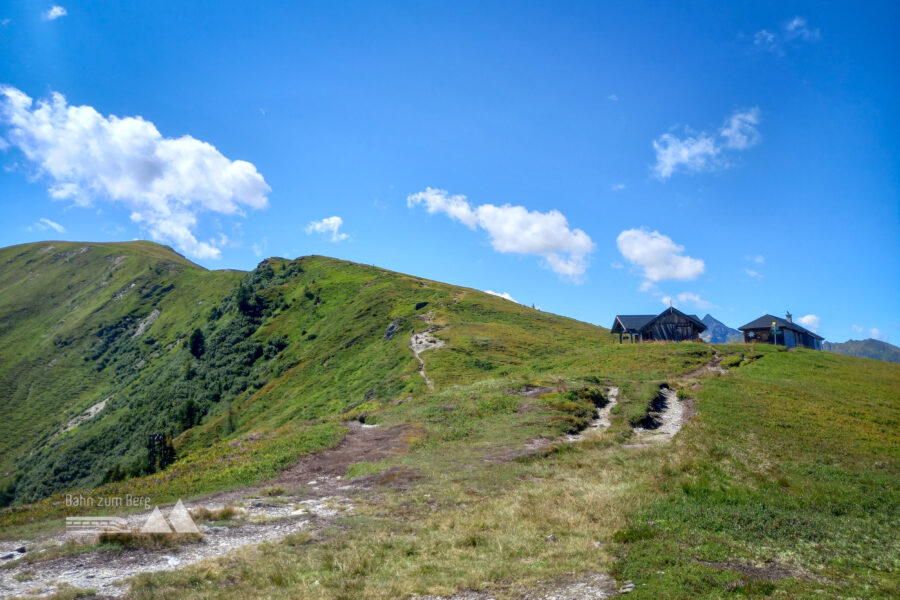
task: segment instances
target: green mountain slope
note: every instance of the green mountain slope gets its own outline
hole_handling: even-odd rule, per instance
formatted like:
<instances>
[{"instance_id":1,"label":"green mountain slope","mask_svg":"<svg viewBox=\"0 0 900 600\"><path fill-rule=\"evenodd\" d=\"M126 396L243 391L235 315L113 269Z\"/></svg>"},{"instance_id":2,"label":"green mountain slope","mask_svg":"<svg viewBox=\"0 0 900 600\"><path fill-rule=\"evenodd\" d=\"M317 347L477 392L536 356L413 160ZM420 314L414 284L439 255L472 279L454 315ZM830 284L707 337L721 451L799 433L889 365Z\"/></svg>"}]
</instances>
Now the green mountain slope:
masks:
<instances>
[{"instance_id":1,"label":"green mountain slope","mask_svg":"<svg viewBox=\"0 0 900 600\"><path fill-rule=\"evenodd\" d=\"M199 322L208 310L201 302L222 297L240 280L241 274L230 272L208 272L167 248L147 242L119 244L83 244L64 242L49 242L0 249L0 407L6 417L0 423L0 470L7 478L19 475L22 495L33 498L74 481L97 481L97 477L83 475L98 461L87 456L74 456L86 451L87 441L104 435L92 422L112 423L111 414L126 407L129 399L115 395L140 372L137 363L180 338L192 323ZM105 409L89 423L65 432L75 418L106 400ZM29 474L34 468L41 472L42 484ZM125 355L113 356L112 347ZM84 461L88 469L78 467Z\"/></svg>"},{"instance_id":2,"label":"green mountain slope","mask_svg":"<svg viewBox=\"0 0 900 600\"><path fill-rule=\"evenodd\" d=\"M6 478L7 502L33 501L56 492L153 473L171 460L148 452L148 437L155 433L172 440L181 459L251 431L274 431L281 427L313 425L325 418L347 418L428 390L409 345L411 331L429 329L446 347L427 352L427 375L436 388L536 371L587 372L599 353L615 349L606 329L531 309L488 294L329 258L269 259L251 273L205 271L166 248L150 243L90 244L47 242L0 250L0 339L4 353L0 371L0 406L9 417L0 426L0 465ZM650 352L646 361L661 360L657 352Z\"/></svg>"},{"instance_id":3,"label":"green mountain slope","mask_svg":"<svg viewBox=\"0 0 900 600\"><path fill-rule=\"evenodd\" d=\"M348 429L401 436L388 452L349 458L344 479L334 484L352 497L353 511L326 526L296 532L257 551L240 551L184 569L139 575L132 583L131 598L406 598L476 589L496 598L519 598L545 585L576 584L600 572L636 584L630 595L642 598L897 597L900 365L809 350L750 344L652 343L619 345L606 329L532 309L477 291L320 256L265 260L251 272L208 272L156 244L68 244L48 242L0 250L1 407L6 418L0 431L8 507L0 511L0 540L36 548L63 528L62 516L110 513L110 508L66 504L65 492L92 497L146 497L159 505L236 487L228 496L239 505L305 501L315 493L306 476L295 489L275 477L302 455L340 444L349 420L379 423L379 429ZM673 439L651 443L641 430L664 382L679 393L688 419ZM75 571L87 557L104 565L124 560L122 550L102 545L29 550L16 576L29 578L68 552ZM607 426L578 436L604 398L610 385L620 389ZM429 386L409 342L415 334L431 348L420 352ZM148 452L149 435L163 435L160 452ZM727 372L704 369L717 354ZM250 527L239 519L222 527Z\"/></svg>"},{"instance_id":4,"label":"green mountain slope","mask_svg":"<svg viewBox=\"0 0 900 600\"><path fill-rule=\"evenodd\" d=\"M900 363L900 348L891 344L870 338L863 340L851 340L841 343L823 342L823 350L855 357L868 358L890 362Z\"/></svg>"}]
</instances>

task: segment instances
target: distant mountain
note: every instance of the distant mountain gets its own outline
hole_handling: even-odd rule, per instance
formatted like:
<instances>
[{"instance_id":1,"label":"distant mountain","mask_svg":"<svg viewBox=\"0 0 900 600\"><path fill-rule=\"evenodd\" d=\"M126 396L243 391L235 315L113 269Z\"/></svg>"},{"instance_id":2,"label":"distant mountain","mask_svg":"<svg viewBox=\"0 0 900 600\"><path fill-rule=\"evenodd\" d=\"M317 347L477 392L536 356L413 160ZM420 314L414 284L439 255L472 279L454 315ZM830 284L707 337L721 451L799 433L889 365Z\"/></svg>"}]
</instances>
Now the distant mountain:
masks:
<instances>
[{"instance_id":1,"label":"distant mountain","mask_svg":"<svg viewBox=\"0 0 900 600\"><path fill-rule=\"evenodd\" d=\"M702 320L708 329L700 334L701 339L708 343L718 343L743 342L743 334L738 330L730 328L710 315L708 313Z\"/></svg>"},{"instance_id":2,"label":"distant mountain","mask_svg":"<svg viewBox=\"0 0 900 600\"><path fill-rule=\"evenodd\" d=\"M822 349L828 351L840 354L859 357L876 359L888 362L900 363L900 348L891 344L870 338L863 340L848 340L847 342L839 343L823 342Z\"/></svg>"}]
</instances>

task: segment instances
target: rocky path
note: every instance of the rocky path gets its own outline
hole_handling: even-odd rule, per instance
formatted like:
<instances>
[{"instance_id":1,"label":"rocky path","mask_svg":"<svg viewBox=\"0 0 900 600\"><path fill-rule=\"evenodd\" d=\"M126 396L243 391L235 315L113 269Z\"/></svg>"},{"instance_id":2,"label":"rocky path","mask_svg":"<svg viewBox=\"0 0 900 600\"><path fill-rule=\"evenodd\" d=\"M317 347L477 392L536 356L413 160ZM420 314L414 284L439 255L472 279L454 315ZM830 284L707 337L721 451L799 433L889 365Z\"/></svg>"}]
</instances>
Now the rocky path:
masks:
<instances>
[{"instance_id":1,"label":"rocky path","mask_svg":"<svg viewBox=\"0 0 900 600\"><path fill-rule=\"evenodd\" d=\"M419 373L430 390L434 390L434 385L427 376L425 369L425 363L421 355L422 352L443 347L446 344L441 340L435 337L429 329L419 333L412 333L409 346L417 360L419 364Z\"/></svg>"},{"instance_id":2,"label":"rocky path","mask_svg":"<svg viewBox=\"0 0 900 600\"><path fill-rule=\"evenodd\" d=\"M4 542L0 547L0 555L13 557L0 560L0 597L49 596L65 585L96 590L97 594L107 597L121 596L127 592L127 579L137 574L179 568L207 559L225 555L239 548L279 540L290 534L303 531L314 532L333 523L336 518L353 512L353 498L378 482L376 477L345 478L348 466L354 462L379 459L406 449L406 427L382 428L353 422L348 424L350 432L338 447L302 459L275 480L264 485L221 493L183 504L190 510L201 508L216 510L227 506L236 508L237 516L219 525L199 524L202 539L168 548L148 549L92 550L42 559L39 551L58 552L60 546L93 543L97 535L66 532L31 541ZM151 512L125 516L129 528L139 529ZM15 552L21 546L28 549L28 553ZM170 506L161 510L167 515Z\"/></svg>"},{"instance_id":3,"label":"rocky path","mask_svg":"<svg viewBox=\"0 0 900 600\"><path fill-rule=\"evenodd\" d=\"M579 441L591 435L601 432L609 427L611 423L610 418L612 408L618 403L619 387L608 387L607 402L602 408L597 408L595 417L581 433L568 435L564 438L568 441Z\"/></svg>"},{"instance_id":4,"label":"rocky path","mask_svg":"<svg viewBox=\"0 0 900 600\"><path fill-rule=\"evenodd\" d=\"M685 421L685 405L679 398L676 391L669 388L661 388L659 393L664 400L661 410L649 413L656 425L652 428L637 427L633 428L634 435L634 441L623 446L627 448L637 448L670 441L681 429Z\"/></svg>"}]
</instances>

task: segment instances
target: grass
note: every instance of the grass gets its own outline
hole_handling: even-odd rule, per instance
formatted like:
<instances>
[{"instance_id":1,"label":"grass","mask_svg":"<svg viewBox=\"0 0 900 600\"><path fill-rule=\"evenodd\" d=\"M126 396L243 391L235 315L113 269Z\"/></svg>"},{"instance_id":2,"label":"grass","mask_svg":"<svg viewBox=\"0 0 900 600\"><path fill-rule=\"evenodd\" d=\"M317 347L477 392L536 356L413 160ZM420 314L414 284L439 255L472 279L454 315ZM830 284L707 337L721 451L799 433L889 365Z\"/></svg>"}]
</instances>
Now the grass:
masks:
<instances>
[{"instance_id":1,"label":"grass","mask_svg":"<svg viewBox=\"0 0 900 600\"><path fill-rule=\"evenodd\" d=\"M461 589L487 589L497 598L514 598L537 583L578 573L605 571L636 583L635 598L896 597L898 558L898 433L900 368L804 350L772 352L723 376L709 376L694 394L700 412L670 444L632 450L622 447L623 412L605 434L577 444L560 444L543 455L526 459L502 455L501 449L513 447L550 427L548 403L519 397L514 408L491 402L492 394L511 387L506 379L443 391L419 404L405 403L379 416L386 423L418 420L426 434L409 454L358 467L360 475L398 464L416 469L422 478L411 492L379 491L379 501L361 506L337 528L317 537L271 544L180 571L139 576L133 584L133 597L145 599L182 595L187 598L397 598L417 594L449 594ZM462 434L450 415L462 409L476 423Z\"/></svg>"},{"instance_id":2,"label":"grass","mask_svg":"<svg viewBox=\"0 0 900 600\"><path fill-rule=\"evenodd\" d=\"M163 427L188 396L205 412L188 427L174 430L179 459L162 472L73 491L83 496L148 496L156 505L270 480L301 455L337 445L345 432L344 419L408 427L409 451L350 466L347 477L373 476L376 488L336 525L177 571L138 576L132 590L136 598L393 598L485 588L498 598L511 598L539 582L601 570L634 582L636 598L864 597L897 596L900 457L900 367L819 352L737 344L617 344L605 329L528 308L480 292L327 258L271 259L249 274L211 275L157 246L116 246L95 255L75 244L48 252L39 244L0 251L11 266L0 278L0 334L28 350L0 356L0 391L14 417L2 434L23 420L23 438L0 448L6 470L31 447L41 447L21 481L40 481L43 468L81 448L100 447L118 429L129 453L140 453L146 429ZM207 339L207 357L192 357L177 344L158 355L126 335L104 370L78 355L95 347L97 326L125 322L131 329L155 305L163 310L146 332L164 348L199 327ZM626 448L663 382L690 398L699 412L670 444ZM0 512L0 536L13 539L60 527L62 516L111 511L66 505L64 492ZM561 435L583 429L607 385L621 388L609 430L576 443L561 442ZM436 391L428 391L408 347L409 331L432 327L447 346L421 354ZM176 283L165 298L149 294L117 305L103 289L124 289L133 280ZM113 392L122 401L54 442L59 425ZM28 278L38 271L60 282L40 310L21 302L19 288L36 298L42 288ZM264 313L244 320L236 311L239 281L267 304ZM699 388L686 376L718 353L729 373L704 377ZM79 468L90 474L54 482L94 481L91 470L119 458L87 455ZM28 345L16 318L36 330L56 332ZM62 367L44 388L36 383L57 353ZM214 389L221 373L241 372L229 389ZM548 392L533 398L517 393L526 385L545 386ZM128 257L114 270L107 255ZM286 491L270 487L262 493L280 497ZM26 385L36 385L33 398L23 394ZM222 313L208 322L213 305Z\"/></svg>"}]
</instances>

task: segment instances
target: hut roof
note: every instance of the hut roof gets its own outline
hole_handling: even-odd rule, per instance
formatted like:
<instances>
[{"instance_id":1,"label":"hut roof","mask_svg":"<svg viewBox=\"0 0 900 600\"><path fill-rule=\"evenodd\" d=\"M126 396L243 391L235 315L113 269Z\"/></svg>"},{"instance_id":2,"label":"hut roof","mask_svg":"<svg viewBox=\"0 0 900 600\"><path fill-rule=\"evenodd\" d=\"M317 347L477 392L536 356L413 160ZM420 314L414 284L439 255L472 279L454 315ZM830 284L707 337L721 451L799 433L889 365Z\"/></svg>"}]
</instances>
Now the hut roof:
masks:
<instances>
[{"instance_id":1,"label":"hut roof","mask_svg":"<svg viewBox=\"0 0 900 600\"><path fill-rule=\"evenodd\" d=\"M617 315L612 328L615 332L618 324L623 331L636 330L640 330L647 324L656 318L656 315Z\"/></svg>"},{"instance_id":2,"label":"hut roof","mask_svg":"<svg viewBox=\"0 0 900 600\"><path fill-rule=\"evenodd\" d=\"M782 318L773 316L769 314L766 314L738 328L740 331L759 329L767 329L771 327L772 322L775 322L777 327L796 331L807 334L822 341L824 338L796 323Z\"/></svg>"}]
</instances>

